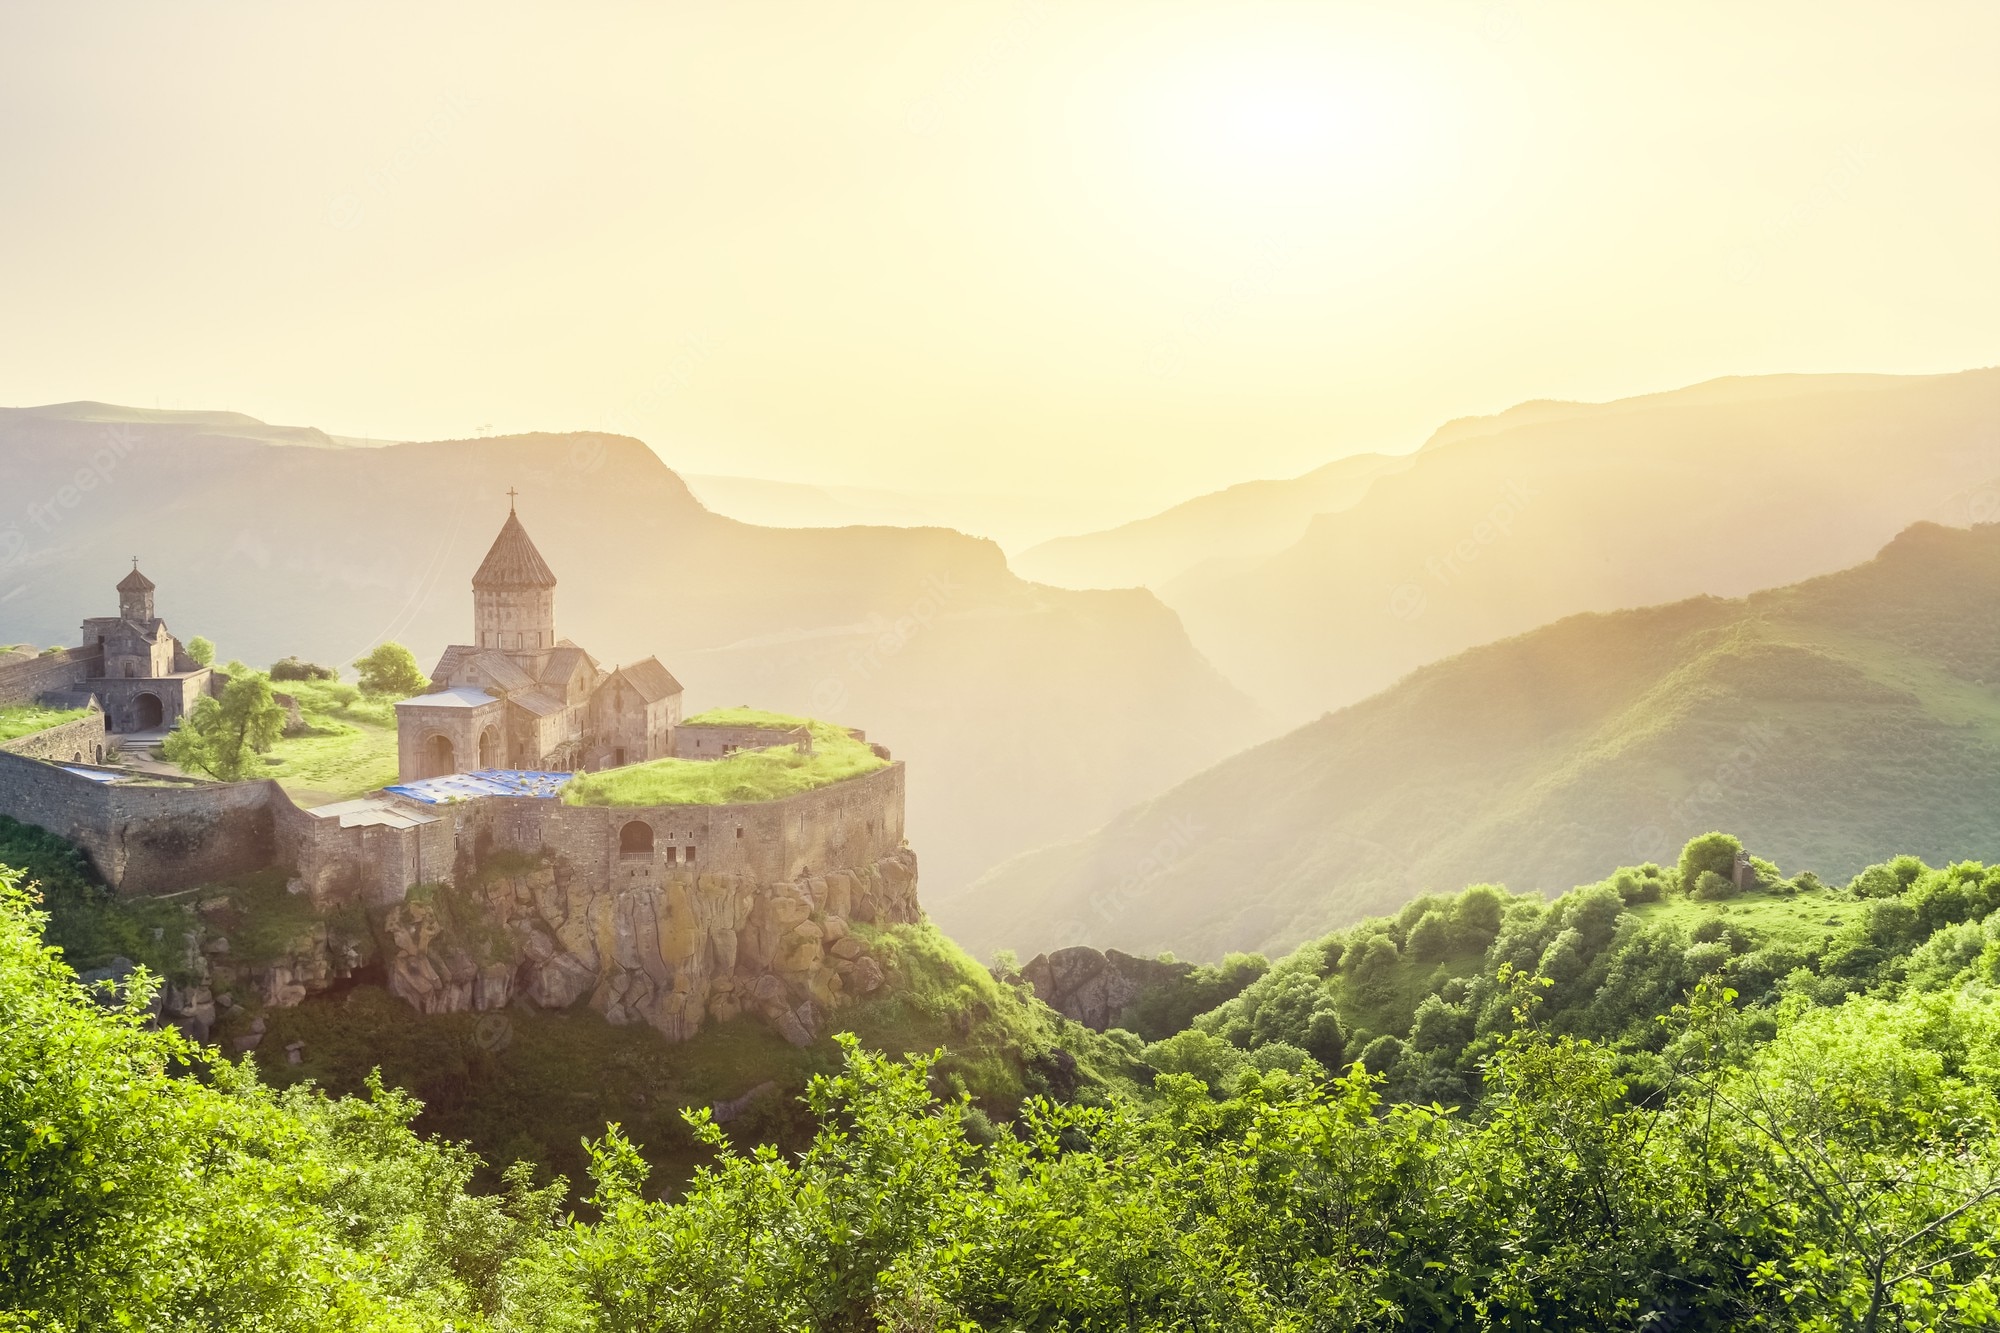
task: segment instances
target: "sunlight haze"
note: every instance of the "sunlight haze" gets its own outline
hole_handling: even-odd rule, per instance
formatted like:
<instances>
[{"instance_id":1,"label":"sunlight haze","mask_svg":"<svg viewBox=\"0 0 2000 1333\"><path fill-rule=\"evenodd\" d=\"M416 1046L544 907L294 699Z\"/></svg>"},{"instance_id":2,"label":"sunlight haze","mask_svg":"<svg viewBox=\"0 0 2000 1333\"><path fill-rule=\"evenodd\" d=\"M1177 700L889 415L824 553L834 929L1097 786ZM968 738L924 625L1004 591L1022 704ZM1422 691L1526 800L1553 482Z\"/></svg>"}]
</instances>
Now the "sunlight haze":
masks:
<instances>
[{"instance_id":1,"label":"sunlight haze","mask_svg":"<svg viewBox=\"0 0 2000 1333\"><path fill-rule=\"evenodd\" d=\"M19 406L75 399L236 410L352 436L411 439L595 427L637 434L682 472L941 493L1064 494L1071 531L1119 521L1249 476L1292 476L1359 449L1407 451L1447 419L1538 397L1601 400L1731 373L1954 370L1995 361L1994 106L1988 92L2000 12L1973 4L1624 7L1567 3L1020 5L343 7L336 13L237 4L11 7L0 19L0 105L10 130L0 188L0 403Z\"/></svg>"}]
</instances>

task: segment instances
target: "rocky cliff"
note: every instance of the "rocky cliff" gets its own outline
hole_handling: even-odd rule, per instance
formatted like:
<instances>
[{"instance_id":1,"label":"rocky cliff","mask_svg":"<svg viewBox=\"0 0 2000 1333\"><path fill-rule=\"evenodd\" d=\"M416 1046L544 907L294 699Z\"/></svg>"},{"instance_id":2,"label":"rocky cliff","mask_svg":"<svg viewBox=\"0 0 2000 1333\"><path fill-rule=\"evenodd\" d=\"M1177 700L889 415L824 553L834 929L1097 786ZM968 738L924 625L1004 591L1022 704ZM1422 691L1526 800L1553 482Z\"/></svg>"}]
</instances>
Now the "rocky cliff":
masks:
<instances>
[{"instance_id":1,"label":"rocky cliff","mask_svg":"<svg viewBox=\"0 0 2000 1333\"><path fill-rule=\"evenodd\" d=\"M466 889L413 895L386 916L382 928L390 990L426 1013L496 1009L520 998L544 1008L563 1008L586 1000L614 1023L647 1022L676 1042L694 1036L704 1022L755 1012L796 1045L811 1041L845 999L879 989L884 973L852 926L918 922L915 855L906 849L872 864L789 883L759 884L734 874L675 874L659 885L627 890L585 885L560 862L538 861L483 873Z\"/></svg>"},{"instance_id":2,"label":"rocky cliff","mask_svg":"<svg viewBox=\"0 0 2000 1333\"><path fill-rule=\"evenodd\" d=\"M283 1008L379 967L391 992L426 1014L494 1010L516 1003L557 1010L586 1002L614 1023L648 1023L673 1042L692 1038L706 1022L754 1014L796 1045L825 1033L830 1016L851 998L871 994L884 985L884 971L866 943L870 927L921 921L915 855L906 848L871 864L785 883L758 883L740 875L677 873L660 884L620 889L588 884L561 860L520 856L497 857L456 885L420 885L404 901L371 918L353 910L320 917L300 892L252 903L241 894L202 901L188 939L183 983L167 986L160 998L162 1015L202 1040L231 1008ZM254 1049L261 1028L234 1045Z\"/></svg>"},{"instance_id":3,"label":"rocky cliff","mask_svg":"<svg viewBox=\"0 0 2000 1333\"><path fill-rule=\"evenodd\" d=\"M1101 951L1085 946L1073 946L1037 956L1020 969L1020 979L1033 985L1035 996L1065 1016L1099 1032L1118 1025L1127 1006L1150 986L1171 984L1195 970L1192 964L1142 958L1116 950Z\"/></svg>"}]
</instances>

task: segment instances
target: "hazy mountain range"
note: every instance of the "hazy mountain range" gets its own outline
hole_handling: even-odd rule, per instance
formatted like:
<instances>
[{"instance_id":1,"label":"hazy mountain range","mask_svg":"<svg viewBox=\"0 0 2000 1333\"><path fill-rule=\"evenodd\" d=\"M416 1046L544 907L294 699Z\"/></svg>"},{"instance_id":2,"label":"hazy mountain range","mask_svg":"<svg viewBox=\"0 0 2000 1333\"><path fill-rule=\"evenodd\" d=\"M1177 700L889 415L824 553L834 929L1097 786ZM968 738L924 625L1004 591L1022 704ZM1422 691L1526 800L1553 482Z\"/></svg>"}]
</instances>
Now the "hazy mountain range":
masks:
<instances>
[{"instance_id":1,"label":"hazy mountain range","mask_svg":"<svg viewBox=\"0 0 2000 1333\"><path fill-rule=\"evenodd\" d=\"M1025 576L1055 585L1075 588L1162 587L1184 578L1213 579L1252 566L1255 561L1278 554L1301 538L1318 515L1340 512L1359 502L1376 478L1404 470L1414 463L1413 456L1362 454L1339 460L1296 479L1248 481L1186 502L1161 513L1105 531L1056 539L1033 547L1014 558L1014 567Z\"/></svg>"},{"instance_id":2,"label":"hazy mountain range","mask_svg":"<svg viewBox=\"0 0 2000 1333\"><path fill-rule=\"evenodd\" d=\"M1075 942L1209 958L1233 948L1285 948L1326 928L1395 908L1416 894L1491 879L1518 890L1563 891L1616 865L1671 857L1688 837L1720 827L1786 865L1842 879L1891 852L1914 851L1934 863L2000 857L2000 525L1961 530L1921 523L1898 536L1876 559L1848 571L1740 599L1706 597L1640 610L1580 615L1425 667L1389 690L1237 756L1125 813L1095 835L1021 857L930 909L969 948L1032 951Z\"/></svg>"},{"instance_id":3,"label":"hazy mountain range","mask_svg":"<svg viewBox=\"0 0 2000 1333\"><path fill-rule=\"evenodd\" d=\"M1496 416L1452 421L1409 457L1350 459L1289 482L1257 483L1204 497L1140 523L1035 547L1016 563L1025 573L1067 586L1148 585L1180 614L1198 648L1257 700L1294 721L1356 700L1449 653L1584 610L1610 610L1704 593L1738 596L1861 561L1911 521L2000 515L2000 370L1937 376L1773 376L1719 380L1680 390L1601 404L1529 402Z\"/></svg>"},{"instance_id":4,"label":"hazy mountain range","mask_svg":"<svg viewBox=\"0 0 2000 1333\"><path fill-rule=\"evenodd\" d=\"M559 577L558 629L611 664L657 653L686 686L690 708L742 703L815 713L860 726L911 763L910 825L930 890L962 882L1010 854L1078 833L1261 735L1254 709L1193 651L1173 614L1148 592L1077 592L1034 586L1013 575L995 544L938 528L770 529L710 513L668 467L636 439L598 434L536 435L355 448L309 428L272 427L233 413L157 413L75 404L0 413L0 642L73 643L81 617L102 613L132 555L140 556L175 632L211 636L223 654L263 665L289 653L344 664L383 638L405 641L426 661L470 632L470 577L505 516L509 487L519 488L522 519Z\"/></svg>"}]
</instances>

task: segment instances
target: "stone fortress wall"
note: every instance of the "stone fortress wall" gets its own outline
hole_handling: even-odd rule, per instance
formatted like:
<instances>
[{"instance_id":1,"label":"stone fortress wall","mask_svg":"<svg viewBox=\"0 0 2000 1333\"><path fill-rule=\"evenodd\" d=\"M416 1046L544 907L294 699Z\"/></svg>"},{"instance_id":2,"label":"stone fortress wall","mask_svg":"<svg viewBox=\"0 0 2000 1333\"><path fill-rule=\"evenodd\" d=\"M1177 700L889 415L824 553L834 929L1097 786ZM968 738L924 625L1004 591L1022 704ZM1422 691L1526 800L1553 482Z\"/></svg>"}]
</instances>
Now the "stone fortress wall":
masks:
<instances>
[{"instance_id":1,"label":"stone fortress wall","mask_svg":"<svg viewBox=\"0 0 2000 1333\"><path fill-rule=\"evenodd\" d=\"M42 695L64 693L78 689L99 673L102 653L94 646L87 648L73 648L28 658L0 661L0 705L35 703Z\"/></svg>"},{"instance_id":2,"label":"stone fortress wall","mask_svg":"<svg viewBox=\"0 0 2000 1333\"><path fill-rule=\"evenodd\" d=\"M21 754L0 752L0 813L42 827L78 845L106 882L123 894L165 893L271 866L276 853L274 807L296 808L274 782L161 784L103 783Z\"/></svg>"},{"instance_id":3,"label":"stone fortress wall","mask_svg":"<svg viewBox=\"0 0 2000 1333\"><path fill-rule=\"evenodd\" d=\"M11 741L0 742L0 751L53 762L98 763L104 759L106 743L105 714L93 705L85 716Z\"/></svg>"}]
</instances>

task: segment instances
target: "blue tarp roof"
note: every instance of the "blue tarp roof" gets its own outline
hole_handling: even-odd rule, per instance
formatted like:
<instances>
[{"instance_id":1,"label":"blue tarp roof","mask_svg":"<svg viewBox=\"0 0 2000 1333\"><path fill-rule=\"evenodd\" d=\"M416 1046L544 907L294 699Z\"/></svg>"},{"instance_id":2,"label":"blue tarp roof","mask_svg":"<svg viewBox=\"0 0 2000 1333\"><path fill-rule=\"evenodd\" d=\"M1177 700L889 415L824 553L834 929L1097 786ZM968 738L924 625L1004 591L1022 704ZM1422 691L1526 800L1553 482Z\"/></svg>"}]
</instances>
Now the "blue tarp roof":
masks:
<instances>
[{"instance_id":1,"label":"blue tarp roof","mask_svg":"<svg viewBox=\"0 0 2000 1333\"><path fill-rule=\"evenodd\" d=\"M62 765L65 771L96 782L108 784L117 782L129 775L92 768L73 767L68 765Z\"/></svg>"},{"instance_id":2,"label":"blue tarp roof","mask_svg":"<svg viewBox=\"0 0 2000 1333\"><path fill-rule=\"evenodd\" d=\"M428 804L440 804L455 800L487 796L505 796L553 799L573 775L566 772L486 769L467 774L458 774L389 786L385 790Z\"/></svg>"}]
</instances>

